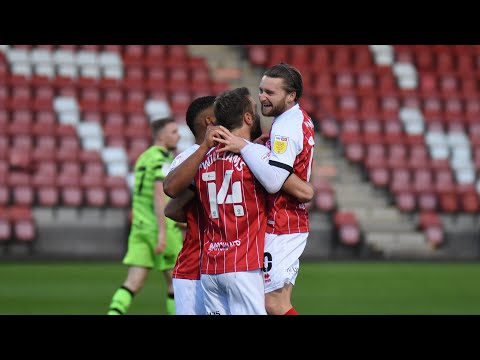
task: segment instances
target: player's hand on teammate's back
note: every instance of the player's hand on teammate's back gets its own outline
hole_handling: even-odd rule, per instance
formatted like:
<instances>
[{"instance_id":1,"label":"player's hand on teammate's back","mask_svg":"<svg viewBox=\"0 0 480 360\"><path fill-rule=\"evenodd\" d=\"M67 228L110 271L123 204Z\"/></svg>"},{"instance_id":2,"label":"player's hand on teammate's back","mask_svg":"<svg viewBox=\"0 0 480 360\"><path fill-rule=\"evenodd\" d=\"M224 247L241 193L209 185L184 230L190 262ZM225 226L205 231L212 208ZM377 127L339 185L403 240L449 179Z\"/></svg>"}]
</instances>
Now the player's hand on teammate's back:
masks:
<instances>
[{"instance_id":1,"label":"player's hand on teammate's back","mask_svg":"<svg viewBox=\"0 0 480 360\"><path fill-rule=\"evenodd\" d=\"M217 150L217 153L221 153L227 151L235 153L240 153L241 149L247 145L247 142L242 138L232 134L229 130L222 126L218 126L218 129L216 129L214 138L213 138L216 142L224 144L225 146Z\"/></svg>"}]
</instances>

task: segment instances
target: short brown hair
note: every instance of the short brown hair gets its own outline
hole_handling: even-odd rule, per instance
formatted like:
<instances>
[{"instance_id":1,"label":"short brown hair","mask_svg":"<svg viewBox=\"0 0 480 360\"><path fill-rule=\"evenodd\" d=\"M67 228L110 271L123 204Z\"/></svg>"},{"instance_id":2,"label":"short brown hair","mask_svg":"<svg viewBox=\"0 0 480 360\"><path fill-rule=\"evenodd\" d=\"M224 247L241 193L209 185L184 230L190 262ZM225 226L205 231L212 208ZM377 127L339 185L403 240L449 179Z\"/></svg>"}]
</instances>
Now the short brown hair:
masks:
<instances>
[{"instance_id":1,"label":"short brown hair","mask_svg":"<svg viewBox=\"0 0 480 360\"><path fill-rule=\"evenodd\" d=\"M275 78L282 78L284 81L284 90L289 93L294 92L296 93L295 102L297 102L301 97L303 93L303 79L300 71L296 68L286 63L282 62L278 64L271 67L265 71L264 76Z\"/></svg>"},{"instance_id":2,"label":"short brown hair","mask_svg":"<svg viewBox=\"0 0 480 360\"><path fill-rule=\"evenodd\" d=\"M156 139L157 136L160 131L162 131L165 126L170 123L174 123L175 119L171 117L166 117L157 119L151 121L150 126L151 131L153 139Z\"/></svg>"}]
</instances>

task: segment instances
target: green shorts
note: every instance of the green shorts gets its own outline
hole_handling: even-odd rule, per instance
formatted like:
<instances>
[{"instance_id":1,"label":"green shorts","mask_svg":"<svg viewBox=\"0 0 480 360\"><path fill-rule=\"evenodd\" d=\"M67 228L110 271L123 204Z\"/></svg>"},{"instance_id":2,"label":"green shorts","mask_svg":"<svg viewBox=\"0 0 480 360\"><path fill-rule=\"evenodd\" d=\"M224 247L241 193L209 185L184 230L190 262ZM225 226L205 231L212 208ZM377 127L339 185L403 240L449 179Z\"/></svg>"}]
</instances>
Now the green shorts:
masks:
<instances>
[{"instance_id":1,"label":"green shorts","mask_svg":"<svg viewBox=\"0 0 480 360\"><path fill-rule=\"evenodd\" d=\"M129 235L128 242L128 249L122 263L129 266L137 266L164 271L173 269L175 265L177 257L183 245L183 236L182 232L171 219L167 219L167 244L165 250L162 254L156 255L155 250L157 243L158 230L146 230L133 226Z\"/></svg>"}]
</instances>

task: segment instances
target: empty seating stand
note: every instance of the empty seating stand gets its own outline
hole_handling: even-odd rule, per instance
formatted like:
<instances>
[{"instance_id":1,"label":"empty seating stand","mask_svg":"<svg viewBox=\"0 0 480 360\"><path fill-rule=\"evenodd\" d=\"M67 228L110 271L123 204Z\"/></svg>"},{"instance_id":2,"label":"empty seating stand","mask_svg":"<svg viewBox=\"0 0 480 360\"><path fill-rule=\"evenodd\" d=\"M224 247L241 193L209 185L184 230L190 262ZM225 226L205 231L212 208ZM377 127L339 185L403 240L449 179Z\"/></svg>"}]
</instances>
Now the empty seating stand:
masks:
<instances>
[{"instance_id":1,"label":"empty seating stand","mask_svg":"<svg viewBox=\"0 0 480 360\"><path fill-rule=\"evenodd\" d=\"M7 45L0 52L0 103L0 146L1 176L4 180L0 186L0 206L17 205L28 206L111 207L127 207L131 204L128 187L109 181L107 176L126 175L131 170L138 155L150 145L151 137L148 124L152 117L173 115L177 119L182 119L185 126L185 112L194 94L210 94L218 90L224 90L226 84L215 81L211 78L208 66L204 59L190 56L185 45ZM103 147L123 148L126 155L123 168L105 163L101 175L96 172L91 184L86 178L92 177L90 171L93 167L81 158L82 152L98 150L96 156L101 163ZM76 163L81 172L61 171L66 163ZM22 175L21 181L10 180L9 172L13 169ZM54 168L49 174L42 172L48 167Z\"/></svg>"}]
</instances>

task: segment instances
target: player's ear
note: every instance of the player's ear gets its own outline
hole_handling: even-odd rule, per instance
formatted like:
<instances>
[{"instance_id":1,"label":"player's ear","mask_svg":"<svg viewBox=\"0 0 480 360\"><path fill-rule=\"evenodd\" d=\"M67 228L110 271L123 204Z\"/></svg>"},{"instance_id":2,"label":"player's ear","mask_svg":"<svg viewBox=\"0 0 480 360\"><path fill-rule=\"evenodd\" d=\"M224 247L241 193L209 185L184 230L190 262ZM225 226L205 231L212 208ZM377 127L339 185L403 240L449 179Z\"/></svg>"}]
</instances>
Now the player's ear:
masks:
<instances>
[{"instance_id":1,"label":"player's ear","mask_svg":"<svg viewBox=\"0 0 480 360\"><path fill-rule=\"evenodd\" d=\"M246 112L243 117L245 123L249 126L251 126L253 123L253 117L251 113L250 112Z\"/></svg>"},{"instance_id":2,"label":"player's ear","mask_svg":"<svg viewBox=\"0 0 480 360\"><path fill-rule=\"evenodd\" d=\"M288 97L288 101L292 102L295 101L296 93L297 92L292 92L288 95L287 99Z\"/></svg>"},{"instance_id":3,"label":"player's ear","mask_svg":"<svg viewBox=\"0 0 480 360\"><path fill-rule=\"evenodd\" d=\"M205 125L207 126L211 125L215 125L216 123L216 118L211 116L206 116L205 119Z\"/></svg>"}]
</instances>

